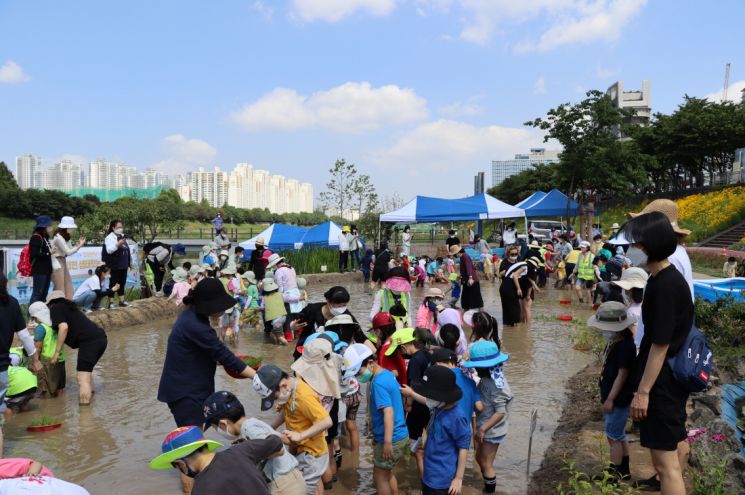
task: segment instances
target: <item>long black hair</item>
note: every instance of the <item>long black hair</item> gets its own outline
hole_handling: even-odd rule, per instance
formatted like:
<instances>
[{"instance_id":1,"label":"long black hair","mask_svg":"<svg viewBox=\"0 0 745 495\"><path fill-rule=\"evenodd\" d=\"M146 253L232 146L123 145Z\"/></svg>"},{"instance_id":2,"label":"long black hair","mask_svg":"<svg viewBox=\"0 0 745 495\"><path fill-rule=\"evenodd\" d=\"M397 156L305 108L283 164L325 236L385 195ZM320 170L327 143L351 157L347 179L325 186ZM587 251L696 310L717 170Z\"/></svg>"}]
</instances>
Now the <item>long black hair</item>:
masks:
<instances>
[{"instance_id":1,"label":"long black hair","mask_svg":"<svg viewBox=\"0 0 745 495\"><path fill-rule=\"evenodd\" d=\"M496 343L500 350L502 347L499 337L498 321L488 313L483 311L479 311L474 314L473 319L473 331L471 337L471 341L474 342L479 339L491 340Z\"/></svg>"},{"instance_id":2,"label":"long black hair","mask_svg":"<svg viewBox=\"0 0 745 495\"><path fill-rule=\"evenodd\" d=\"M7 289L7 285L8 281L4 273L0 273L0 303L5 304L9 303L9 295Z\"/></svg>"},{"instance_id":3,"label":"long black hair","mask_svg":"<svg viewBox=\"0 0 745 495\"><path fill-rule=\"evenodd\" d=\"M439 339L442 343L442 347L443 347L452 351L455 352L460 339L460 331L456 325L452 324L445 324L440 328L439 333Z\"/></svg>"}]
</instances>

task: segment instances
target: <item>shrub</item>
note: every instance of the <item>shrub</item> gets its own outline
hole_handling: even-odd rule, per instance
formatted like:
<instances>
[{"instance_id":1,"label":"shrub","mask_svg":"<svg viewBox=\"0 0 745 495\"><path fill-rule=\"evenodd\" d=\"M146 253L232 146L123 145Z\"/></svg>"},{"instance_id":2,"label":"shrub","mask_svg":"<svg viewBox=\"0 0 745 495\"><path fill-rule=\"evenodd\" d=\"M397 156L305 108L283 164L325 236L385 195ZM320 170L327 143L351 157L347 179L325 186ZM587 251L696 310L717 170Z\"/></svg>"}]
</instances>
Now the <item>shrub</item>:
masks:
<instances>
[{"instance_id":1,"label":"shrub","mask_svg":"<svg viewBox=\"0 0 745 495\"><path fill-rule=\"evenodd\" d=\"M606 473L602 479L594 479L587 474L577 470L573 460L568 460L563 470L569 475L568 481L560 483L557 487L557 493L560 495L637 495L639 492L628 485L622 483L614 484L611 480L610 474Z\"/></svg>"}]
</instances>

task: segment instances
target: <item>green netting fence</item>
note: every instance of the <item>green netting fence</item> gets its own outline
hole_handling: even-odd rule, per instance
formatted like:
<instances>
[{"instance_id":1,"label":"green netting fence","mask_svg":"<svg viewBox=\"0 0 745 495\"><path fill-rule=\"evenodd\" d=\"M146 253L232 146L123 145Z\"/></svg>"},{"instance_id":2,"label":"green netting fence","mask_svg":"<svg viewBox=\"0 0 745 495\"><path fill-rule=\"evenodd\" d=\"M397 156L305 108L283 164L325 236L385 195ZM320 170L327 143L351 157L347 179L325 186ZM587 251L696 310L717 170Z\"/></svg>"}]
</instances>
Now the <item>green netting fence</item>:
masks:
<instances>
[{"instance_id":1,"label":"green netting fence","mask_svg":"<svg viewBox=\"0 0 745 495\"><path fill-rule=\"evenodd\" d=\"M72 196L81 197L88 195L94 195L99 198L102 202L111 202L122 197L133 196L142 199L154 199L158 197L163 190L168 189L168 187L162 185L149 188L133 188L107 189L84 187L76 189L68 193Z\"/></svg>"}]
</instances>

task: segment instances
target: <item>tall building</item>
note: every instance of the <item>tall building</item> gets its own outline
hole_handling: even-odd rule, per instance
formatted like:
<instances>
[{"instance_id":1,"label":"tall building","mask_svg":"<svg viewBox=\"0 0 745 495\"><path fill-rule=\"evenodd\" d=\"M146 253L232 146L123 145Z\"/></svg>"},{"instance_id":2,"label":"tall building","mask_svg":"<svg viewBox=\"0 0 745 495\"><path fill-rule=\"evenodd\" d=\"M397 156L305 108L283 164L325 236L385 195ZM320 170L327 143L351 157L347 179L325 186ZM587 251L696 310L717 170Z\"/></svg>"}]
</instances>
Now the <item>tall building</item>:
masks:
<instances>
[{"instance_id":1,"label":"tall building","mask_svg":"<svg viewBox=\"0 0 745 495\"><path fill-rule=\"evenodd\" d=\"M36 172L35 179L36 187L40 189L57 190L69 192L79 188L84 184L84 175L81 165L68 160L64 160L55 164L47 170L40 170Z\"/></svg>"},{"instance_id":2,"label":"tall building","mask_svg":"<svg viewBox=\"0 0 745 495\"><path fill-rule=\"evenodd\" d=\"M643 80L641 90L637 90L625 91L623 81L619 80L608 88L607 92L616 107L623 109L630 109L634 111L634 116L629 118L627 123L635 123L641 125L648 125L651 115L651 105L650 80Z\"/></svg>"},{"instance_id":3,"label":"tall building","mask_svg":"<svg viewBox=\"0 0 745 495\"><path fill-rule=\"evenodd\" d=\"M560 151L556 150L547 150L544 148L531 148L529 154L516 154L512 160L498 160L492 161L492 186L497 186L507 178L530 168L534 165L540 165L558 162Z\"/></svg>"},{"instance_id":4,"label":"tall building","mask_svg":"<svg viewBox=\"0 0 745 495\"><path fill-rule=\"evenodd\" d=\"M15 174L16 180L20 189L24 190L38 187L35 181L37 173L41 170L42 163L41 158L28 153L28 154L16 157L16 172Z\"/></svg>"},{"instance_id":5,"label":"tall building","mask_svg":"<svg viewBox=\"0 0 745 495\"><path fill-rule=\"evenodd\" d=\"M254 171L252 166L246 163L238 163L234 169L230 174L228 181L228 204L235 207L248 209L256 207L254 200L255 194L253 194L254 175Z\"/></svg>"},{"instance_id":6,"label":"tall building","mask_svg":"<svg viewBox=\"0 0 745 495\"><path fill-rule=\"evenodd\" d=\"M190 200L196 202L200 202L205 199L211 206L219 208L226 204L227 200L228 173L221 171L218 166L212 171L208 171L200 167L198 171L190 173Z\"/></svg>"}]
</instances>

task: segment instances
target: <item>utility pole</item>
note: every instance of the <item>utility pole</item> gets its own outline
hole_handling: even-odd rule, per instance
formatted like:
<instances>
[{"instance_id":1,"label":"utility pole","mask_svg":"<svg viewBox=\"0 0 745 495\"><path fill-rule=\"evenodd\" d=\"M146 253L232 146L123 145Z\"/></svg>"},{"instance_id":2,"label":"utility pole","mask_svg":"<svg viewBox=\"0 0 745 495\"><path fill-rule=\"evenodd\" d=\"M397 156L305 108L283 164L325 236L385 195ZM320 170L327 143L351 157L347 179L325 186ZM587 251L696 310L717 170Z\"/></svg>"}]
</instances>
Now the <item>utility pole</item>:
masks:
<instances>
[{"instance_id":1,"label":"utility pole","mask_svg":"<svg viewBox=\"0 0 745 495\"><path fill-rule=\"evenodd\" d=\"M727 63L725 67L725 70L724 83L722 101L723 103L727 101L730 75L731 67L731 63Z\"/></svg>"}]
</instances>

